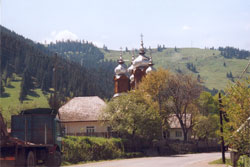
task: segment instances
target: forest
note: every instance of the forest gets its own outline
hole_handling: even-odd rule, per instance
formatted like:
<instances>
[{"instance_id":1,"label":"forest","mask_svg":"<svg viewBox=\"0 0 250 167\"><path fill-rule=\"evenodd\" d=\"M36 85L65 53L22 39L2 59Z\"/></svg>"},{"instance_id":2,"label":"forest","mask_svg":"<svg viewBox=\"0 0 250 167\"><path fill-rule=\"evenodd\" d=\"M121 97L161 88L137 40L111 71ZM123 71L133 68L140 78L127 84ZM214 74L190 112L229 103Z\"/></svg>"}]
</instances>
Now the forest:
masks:
<instances>
[{"instance_id":1,"label":"forest","mask_svg":"<svg viewBox=\"0 0 250 167\"><path fill-rule=\"evenodd\" d=\"M1 26L1 65L0 69L1 91L2 96L4 93L4 87L6 87L14 74L22 77L21 90L19 100L23 101L30 90L34 88L40 88L45 92L51 92L52 88L56 87L56 92L60 93L60 97L89 96L95 95L104 98L110 98L113 94L113 70L117 63L113 61L107 61L103 59L103 55L92 43L71 41L61 42L50 44L46 47L40 43L36 43ZM57 56L54 55L57 51ZM55 72L56 74L56 80L55 77Z\"/></svg>"}]
</instances>

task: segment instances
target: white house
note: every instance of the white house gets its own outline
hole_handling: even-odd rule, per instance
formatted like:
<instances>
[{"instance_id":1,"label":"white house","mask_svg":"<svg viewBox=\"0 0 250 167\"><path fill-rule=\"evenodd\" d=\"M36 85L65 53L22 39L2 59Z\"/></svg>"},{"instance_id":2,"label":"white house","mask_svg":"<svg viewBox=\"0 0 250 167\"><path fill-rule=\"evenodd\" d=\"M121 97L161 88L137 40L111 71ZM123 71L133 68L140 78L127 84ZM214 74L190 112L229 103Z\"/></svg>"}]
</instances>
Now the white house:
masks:
<instances>
[{"instance_id":1,"label":"white house","mask_svg":"<svg viewBox=\"0 0 250 167\"><path fill-rule=\"evenodd\" d=\"M97 96L88 96L86 97L76 97L72 99L64 105L59 109L59 117L63 127L64 127L66 136L67 135L88 136L98 136L107 137L109 134L110 128L104 125L103 125L102 121L99 120L102 110L106 105L104 101L100 98Z\"/></svg>"}]
</instances>

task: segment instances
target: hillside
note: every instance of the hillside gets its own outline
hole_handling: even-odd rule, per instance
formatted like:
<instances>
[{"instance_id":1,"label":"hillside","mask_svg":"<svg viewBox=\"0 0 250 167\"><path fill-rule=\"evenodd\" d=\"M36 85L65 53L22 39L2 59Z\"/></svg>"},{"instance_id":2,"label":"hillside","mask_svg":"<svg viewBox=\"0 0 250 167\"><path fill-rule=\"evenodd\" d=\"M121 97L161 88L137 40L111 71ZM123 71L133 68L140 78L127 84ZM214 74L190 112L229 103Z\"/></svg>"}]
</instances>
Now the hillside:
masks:
<instances>
[{"instance_id":1,"label":"hillside","mask_svg":"<svg viewBox=\"0 0 250 167\"><path fill-rule=\"evenodd\" d=\"M117 61L121 51L117 51L97 48L93 44L86 41L59 41L56 43L51 43L45 46L34 42L1 26L1 30L0 81L0 107L3 112L12 111L11 107L19 110L23 107L48 107L47 99L54 90L55 80L53 71L55 64L59 65L56 71L57 77L56 84L58 96L63 100L77 96L98 96L102 98L108 98L112 97L114 84L113 79L114 73L114 69L117 65ZM189 73L196 77L206 87L211 90L215 89L222 90L231 82L237 79L247 63L250 56L250 52L237 49L230 47L225 48L212 49L186 48L160 48L152 49L152 56L156 68L162 67L170 70L174 72L185 73ZM131 50L122 54L128 66L131 62ZM56 51L58 55L56 59L54 55ZM149 51L145 50L148 57ZM250 75L249 70L246 76Z\"/></svg>"},{"instance_id":2,"label":"hillside","mask_svg":"<svg viewBox=\"0 0 250 167\"><path fill-rule=\"evenodd\" d=\"M6 122L10 123L10 119L12 114L17 114L20 110L29 108L40 107L49 107L48 100L47 102L48 95L41 91L41 89L34 89L28 93L28 94L22 104L19 100L19 96L21 88L21 82L22 78L15 76L11 83L6 87L5 86L5 91L3 95L0 99L1 103L1 108L3 117L4 117ZM10 126L9 124L7 125Z\"/></svg>"},{"instance_id":3,"label":"hillside","mask_svg":"<svg viewBox=\"0 0 250 167\"><path fill-rule=\"evenodd\" d=\"M113 96L113 69L109 61L101 60L95 64L88 59L85 59L84 65L79 64L78 62L64 57L60 52L56 58L55 52L38 43L32 41L7 29L7 28L0 26L1 30L0 78L0 111L8 114L7 117L24 107L48 107L47 99L54 90L56 84L56 91L60 101L65 101L67 97L71 98L77 96L98 96L102 98L109 98ZM87 51L82 51L82 55L98 55L94 53L102 54L99 49L90 44L85 45L91 49ZM90 67L85 64L95 65ZM18 110L12 112L13 108ZM57 66L56 71L55 70L54 66ZM101 59L105 58L103 55Z\"/></svg>"},{"instance_id":4,"label":"hillside","mask_svg":"<svg viewBox=\"0 0 250 167\"><path fill-rule=\"evenodd\" d=\"M157 49L152 49L152 56L155 66L153 67L157 68L161 67L170 70L174 72L189 73L196 77L200 76L200 82L210 90L215 89L222 90L233 80L237 80L240 74L244 69L248 62L248 59L241 59L233 57L228 59L221 55L221 51L213 49L186 48L177 48L179 49L171 48L167 48L157 52ZM105 56L105 59L110 60L118 60L120 53L120 51L116 51L112 50L105 51L101 49ZM132 55L131 51L123 51L123 56L129 66L130 62L131 64L131 59ZM227 74L232 72L233 78L228 78ZM194 67L196 71L192 70L192 68L188 69L188 64ZM149 56L149 51L147 51L145 55ZM250 58L249 51L246 58ZM250 75L248 71L248 76Z\"/></svg>"}]
</instances>

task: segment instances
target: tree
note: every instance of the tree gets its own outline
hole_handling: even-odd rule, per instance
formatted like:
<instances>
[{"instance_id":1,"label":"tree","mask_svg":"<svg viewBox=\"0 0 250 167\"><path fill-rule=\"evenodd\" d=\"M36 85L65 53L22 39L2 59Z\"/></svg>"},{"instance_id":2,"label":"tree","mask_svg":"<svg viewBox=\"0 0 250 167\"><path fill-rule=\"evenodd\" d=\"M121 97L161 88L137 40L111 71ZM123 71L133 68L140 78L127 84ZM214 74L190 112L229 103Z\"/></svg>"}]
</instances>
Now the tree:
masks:
<instances>
[{"instance_id":1,"label":"tree","mask_svg":"<svg viewBox=\"0 0 250 167\"><path fill-rule=\"evenodd\" d=\"M213 114L218 113L219 110L218 107L217 103L211 94L211 93L204 91L200 94L200 97L199 97L197 102L199 107L199 112L200 110L201 115L206 116L210 115L208 114Z\"/></svg>"},{"instance_id":2,"label":"tree","mask_svg":"<svg viewBox=\"0 0 250 167\"><path fill-rule=\"evenodd\" d=\"M0 97L2 97L5 90L3 84L2 80L0 80Z\"/></svg>"},{"instance_id":3,"label":"tree","mask_svg":"<svg viewBox=\"0 0 250 167\"><path fill-rule=\"evenodd\" d=\"M160 52L163 50L163 49L161 45L157 45L157 51Z\"/></svg>"},{"instance_id":4,"label":"tree","mask_svg":"<svg viewBox=\"0 0 250 167\"><path fill-rule=\"evenodd\" d=\"M151 141L158 138L160 130L159 131L160 124L159 126L160 121L159 116L154 110L154 106L147 104L143 98L141 94L136 91L135 92L131 92L122 95L113 99L109 102L107 106L104 110L104 113L101 119L104 120L108 120L106 123L112 128L114 132L117 132L127 138L132 138L133 141L135 141L137 137L147 139L145 140Z\"/></svg>"},{"instance_id":5,"label":"tree","mask_svg":"<svg viewBox=\"0 0 250 167\"><path fill-rule=\"evenodd\" d=\"M32 79L30 74L31 74L28 69L25 69L25 70L22 76L21 89L19 97L19 101L22 103L29 91L29 90L34 88L33 80Z\"/></svg>"},{"instance_id":6,"label":"tree","mask_svg":"<svg viewBox=\"0 0 250 167\"><path fill-rule=\"evenodd\" d=\"M194 125L187 126L187 114L192 114L193 117L196 113L194 112L197 111L196 104L195 106L195 101L199 98L202 88L200 84L192 76L188 75L176 74L178 75L172 75L169 79L167 83L167 85L162 92L166 101L167 105L167 109L171 114L175 114L177 118L178 119L182 129L184 137L184 141L187 141L187 136L189 129Z\"/></svg>"},{"instance_id":7,"label":"tree","mask_svg":"<svg viewBox=\"0 0 250 167\"><path fill-rule=\"evenodd\" d=\"M103 45L103 49L104 51L108 51L108 47L105 45Z\"/></svg>"},{"instance_id":8,"label":"tree","mask_svg":"<svg viewBox=\"0 0 250 167\"><path fill-rule=\"evenodd\" d=\"M197 76L197 81L200 82L201 82L201 78L199 73Z\"/></svg>"},{"instance_id":9,"label":"tree","mask_svg":"<svg viewBox=\"0 0 250 167\"><path fill-rule=\"evenodd\" d=\"M204 116L201 115L197 117L196 122L196 123L193 128L193 132L198 139L201 140L208 141L209 138L214 138L218 137L216 132L219 128L219 117L218 115L214 115Z\"/></svg>"},{"instance_id":10,"label":"tree","mask_svg":"<svg viewBox=\"0 0 250 167\"><path fill-rule=\"evenodd\" d=\"M157 69L159 70L150 73L143 78L141 84L140 82L138 91L140 91L143 95L144 97L147 101L147 103L157 105L156 110L159 114L161 118L161 122L162 136L163 138L163 133L166 129L167 131L167 126L169 113L166 109L166 105L165 101L164 96L162 93L162 92L165 88L171 75L171 73L167 70L161 69Z\"/></svg>"},{"instance_id":11,"label":"tree","mask_svg":"<svg viewBox=\"0 0 250 167\"><path fill-rule=\"evenodd\" d=\"M172 114L176 115L182 128L184 136L184 140L187 141L187 136L188 130L192 127L187 126L187 114L191 113L194 115L196 110L198 110L195 103L199 96L201 91L201 87L198 83L197 80L188 75L177 74L175 75L170 73L166 70L161 69L151 73L144 78L139 86L139 90L144 94L145 98L149 101L151 100L151 104L157 103L157 108L162 120L162 132L167 128L166 125L167 125L169 116Z\"/></svg>"},{"instance_id":12,"label":"tree","mask_svg":"<svg viewBox=\"0 0 250 167\"><path fill-rule=\"evenodd\" d=\"M235 86L228 87L226 91L229 94L223 100L224 111L225 111L229 120L229 122L224 123L224 128L225 130L224 135L226 144L229 144L230 147L237 150L241 154L247 153L248 150L249 152L250 144L250 139L249 141L250 135L249 131L250 129L250 86L249 88L250 83L250 79L246 79L245 81L241 82L237 82Z\"/></svg>"}]
</instances>

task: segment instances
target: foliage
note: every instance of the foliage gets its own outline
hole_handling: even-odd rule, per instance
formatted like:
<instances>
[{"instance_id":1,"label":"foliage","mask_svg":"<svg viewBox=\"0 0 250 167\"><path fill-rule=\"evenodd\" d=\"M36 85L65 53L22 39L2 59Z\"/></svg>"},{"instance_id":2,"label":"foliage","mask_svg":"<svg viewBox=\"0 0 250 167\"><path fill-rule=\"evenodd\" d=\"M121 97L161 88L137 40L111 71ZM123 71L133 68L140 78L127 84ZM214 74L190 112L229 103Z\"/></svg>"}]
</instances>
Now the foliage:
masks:
<instances>
[{"instance_id":1,"label":"foliage","mask_svg":"<svg viewBox=\"0 0 250 167\"><path fill-rule=\"evenodd\" d=\"M74 163L98 160L104 160L118 158L122 157L124 154L124 150L122 140L118 138L112 138L108 139L99 137L87 137L71 136L67 136L63 138L64 145L63 143L63 160L67 162Z\"/></svg>"},{"instance_id":2,"label":"foliage","mask_svg":"<svg viewBox=\"0 0 250 167\"><path fill-rule=\"evenodd\" d=\"M12 74L15 73L19 76L29 76L35 83L35 88L42 88L42 90L48 92L53 86L53 69L56 63L58 64L57 77L56 86L57 84L57 90L62 95L66 97L73 96L87 96L96 95L103 98L110 98L113 93L112 89L113 87L113 70L116 64L114 61L107 61L103 59L104 57L103 53L96 47L89 43L73 42L59 42L56 44L51 44L53 52L45 46L27 39L1 26L1 54L0 71L1 79L6 87L8 78L11 78ZM26 81L27 77L22 81L24 82L21 87L22 91L20 100L24 100L28 92L33 88L27 85L31 83L31 82ZM56 50L58 49L62 55L59 55L57 59L53 56ZM69 51L70 49L74 53L68 60ZM82 58L83 64L81 64L79 57Z\"/></svg>"},{"instance_id":3,"label":"foliage","mask_svg":"<svg viewBox=\"0 0 250 167\"><path fill-rule=\"evenodd\" d=\"M224 135L226 143L230 145L230 147L231 147L239 151L239 153L245 153L249 151L250 145L250 139L249 141L250 135L249 131L250 129L250 125L249 121L250 115L250 81L249 79L242 82L237 82L236 85L230 87L225 91L228 92L228 96L225 97L223 101L224 108L223 109L226 113L229 120L229 122L224 124L225 128L224 126L225 131Z\"/></svg>"},{"instance_id":4,"label":"foliage","mask_svg":"<svg viewBox=\"0 0 250 167\"><path fill-rule=\"evenodd\" d=\"M108 120L107 122L112 128L114 132L117 132L127 138L132 138L133 141L138 137L151 141L154 139L158 138L159 134L160 121L159 116L154 110L154 106L147 103L141 94L136 91L133 91L115 98L110 101L104 111L103 119Z\"/></svg>"},{"instance_id":5,"label":"foliage","mask_svg":"<svg viewBox=\"0 0 250 167\"><path fill-rule=\"evenodd\" d=\"M0 97L2 97L4 93L5 90L3 84L2 80L0 80Z\"/></svg>"},{"instance_id":6,"label":"foliage","mask_svg":"<svg viewBox=\"0 0 250 167\"><path fill-rule=\"evenodd\" d=\"M187 134L189 129L193 126L191 121L191 126L188 126L187 121L187 114L192 114L192 118L193 117L197 114L198 110L195 104L195 101L199 98L201 91L202 87L199 84L196 79L192 78L193 77L189 75L177 74L176 75L172 75L169 79L167 85L163 91L162 92L162 93L167 104L167 109L165 110L169 112L172 114L176 115L177 119L178 119L182 129L184 137L184 141L187 141Z\"/></svg>"},{"instance_id":7,"label":"foliage","mask_svg":"<svg viewBox=\"0 0 250 167\"><path fill-rule=\"evenodd\" d=\"M161 130L163 131L167 130L167 120L170 113L166 110L166 105L165 101L164 96L162 93L163 91L166 87L171 74L168 70L165 70L161 68L156 71L150 73L143 78L141 83L140 83L138 91L142 93L147 102L148 103L156 106L156 110L159 114L161 118Z\"/></svg>"},{"instance_id":8,"label":"foliage","mask_svg":"<svg viewBox=\"0 0 250 167\"><path fill-rule=\"evenodd\" d=\"M192 78L192 76L181 74L172 74L165 70L162 69L158 71L151 73L144 78L139 86L139 91L141 91L144 96L150 99L157 104L158 108L162 121L162 126L166 125L170 114L174 114L178 119L183 131L185 142L187 139L187 135L189 127L190 128L187 124L187 114L191 113L194 115L197 108L195 104L195 100L199 97L201 91L201 87L196 80ZM166 128L162 127L162 131Z\"/></svg>"},{"instance_id":9,"label":"foliage","mask_svg":"<svg viewBox=\"0 0 250 167\"><path fill-rule=\"evenodd\" d=\"M200 113L204 116L208 116L210 114L218 114L219 112L218 104L218 100L214 99L212 95L211 94L211 93L204 91L200 94L200 96L197 101Z\"/></svg>"},{"instance_id":10,"label":"foliage","mask_svg":"<svg viewBox=\"0 0 250 167\"><path fill-rule=\"evenodd\" d=\"M221 55L225 57L226 58L233 58L244 59L248 59L246 58L250 57L250 52L246 50L240 50L236 48L232 47L228 47L222 48L224 47L219 47L219 51L221 51Z\"/></svg>"},{"instance_id":11,"label":"foliage","mask_svg":"<svg viewBox=\"0 0 250 167\"><path fill-rule=\"evenodd\" d=\"M249 167L250 165L250 157L246 155L243 155L242 157L241 155L237 163L239 167Z\"/></svg>"},{"instance_id":12,"label":"foliage","mask_svg":"<svg viewBox=\"0 0 250 167\"><path fill-rule=\"evenodd\" d=\"M198 72L195 65L192 63L187 63L186 66L189 70L195 73L199 73Z\"/></svg>"},{"instance_id":13,"label":"foliage","mask_svg":"<svg viewBox=\"0 0 250 167\"><path fill-rule=\"evenodd\" d=\"M170 73L170 72L161 68L156 71L152 72L144 77L142 80L142 81L139 86L139 91L144 94L145 98L150 102L156 102L158 106L158 111L162 112L160 111L164 108L162 107L164 98L163 100L162 92L166 87L171 74Z\"/></svg>"},{"instance_id":14,"label":"foliage","mask_svg":"<svg viewBox=\"0 0 250 167\"><path fill-rule=\"evenodd\" d=\"M207 141L207 140L212 138L216 138L218 137L216 132L219 128L219 117L218 115L214 115L204 116L200 115L197 119L196 117L196 123L193 128L193 132L195 135L199 140L203 140Z\"/></svg>"}]
</instances>

